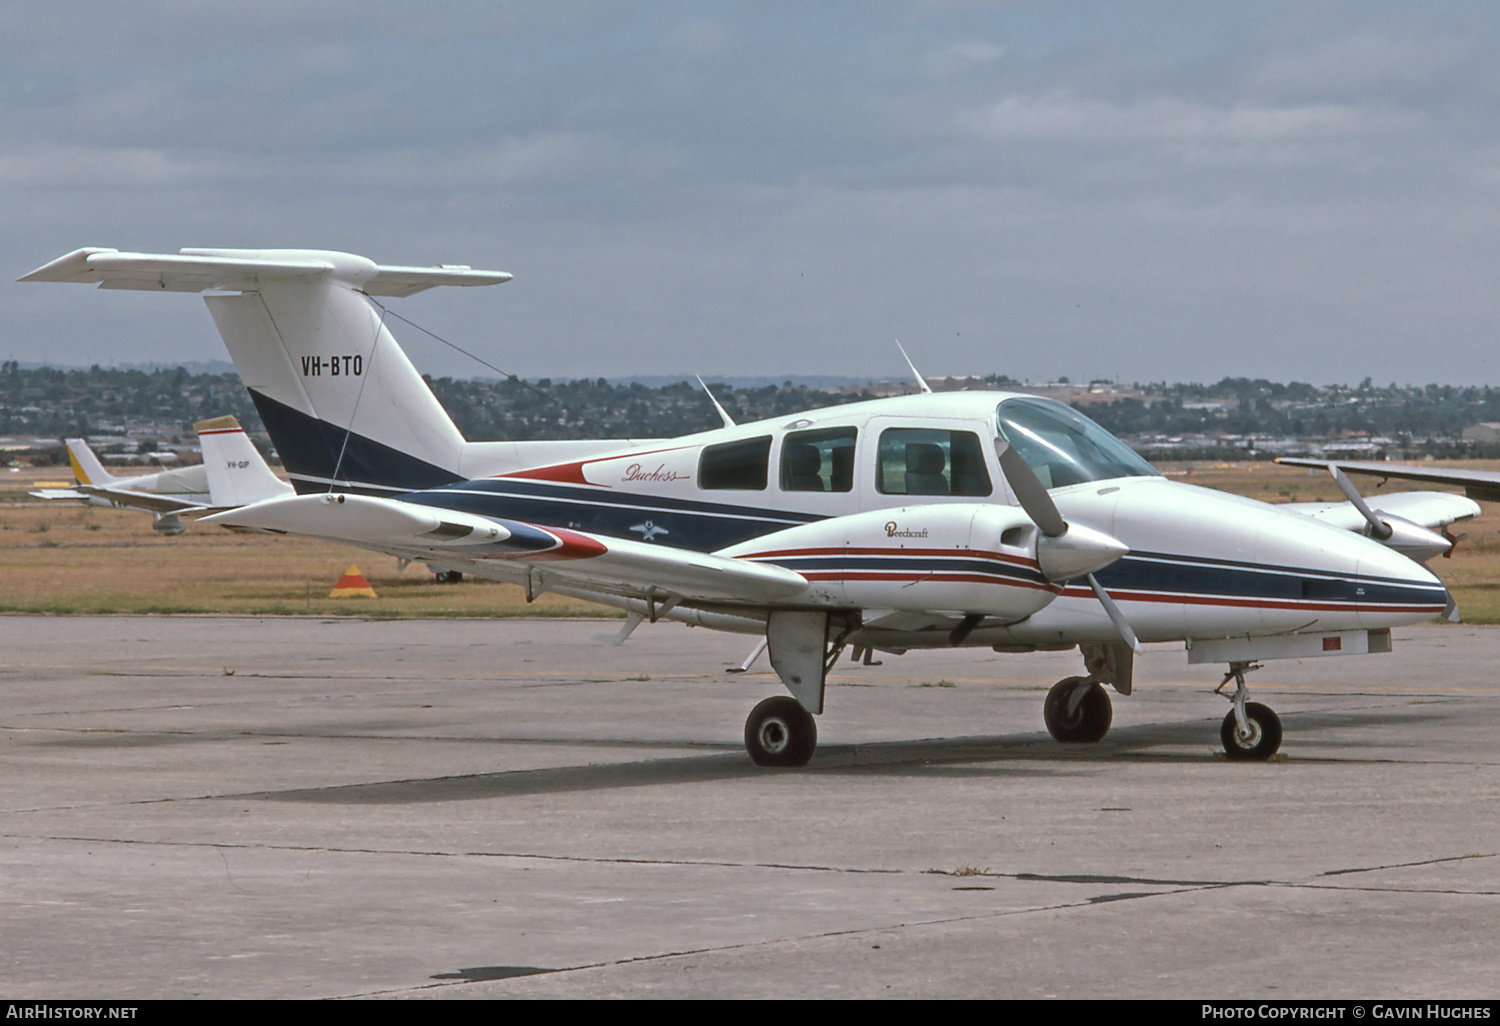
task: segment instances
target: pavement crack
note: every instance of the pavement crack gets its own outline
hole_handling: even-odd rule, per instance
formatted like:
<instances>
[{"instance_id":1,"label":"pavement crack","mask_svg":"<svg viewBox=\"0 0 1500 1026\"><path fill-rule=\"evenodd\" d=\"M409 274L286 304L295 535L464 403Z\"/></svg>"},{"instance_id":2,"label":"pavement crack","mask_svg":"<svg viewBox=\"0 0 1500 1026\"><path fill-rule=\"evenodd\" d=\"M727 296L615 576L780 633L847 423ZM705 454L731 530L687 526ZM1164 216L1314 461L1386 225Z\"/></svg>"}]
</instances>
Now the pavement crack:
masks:
<instances>
[{"instance_id":1,"label":"pavement crack","mask_svg":"<svg viewBox=\"0 0 1500 1026\"><path fill-rule=\"evenodd\" d=\"M899 875L914 872L909 870L873 867L852 867L810 864L657 858L606 857L548 854L535 852L461 851L314 845L268 844L195 841L150 840L74 835L2 834L7 839L22 838L36 840L166 847L279 851L456 858L488 858L612 865L769 869L809 872L867 875Z\"/></svg>"},{"instance_id":2,"label":"pavement crack","mask_svg":"<svg viewBox=\"0 0 1500 1026\"><path fill-rule=\"evenodd\" d=\"M751 950L827 939L885 934L895 930L951 924L1092 907L1102 903L1192 892L1204 888L1182 888L1175 890L1092 897L1083 900L955 916L938 917L842 930L833 930L754 941L646 954L544 970L510 978L531 978L657 962L678 958ZM374 997L491 981L463 979L450 979L411 987L386 989L343 995L347 999Z\"/></svg>"},{"instance_id":3,"label":"pavement crack","mask_svg":"<svg viewBox=\"0 0 1500 1026\"><path fill-rule=\"evenodd\" d=\"M1367 867L1359 867L1325 871L1320 876L1336 876L1393 869L1408 868L1468 860L1500 857L1500 853L1471 853L1462 855L1442 857L1424 860Z\"/></svg>"}]
</instances>

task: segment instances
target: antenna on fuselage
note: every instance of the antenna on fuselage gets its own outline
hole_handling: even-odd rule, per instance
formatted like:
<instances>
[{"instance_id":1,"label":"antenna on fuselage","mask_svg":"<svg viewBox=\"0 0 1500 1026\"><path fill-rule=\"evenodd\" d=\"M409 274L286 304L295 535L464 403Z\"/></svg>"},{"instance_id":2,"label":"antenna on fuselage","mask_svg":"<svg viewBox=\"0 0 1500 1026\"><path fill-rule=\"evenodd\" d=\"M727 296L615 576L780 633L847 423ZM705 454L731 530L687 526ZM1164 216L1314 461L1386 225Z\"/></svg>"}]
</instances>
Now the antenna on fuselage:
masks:
<instances>
[{"instance_id":1,"label":"antenna on fuselage","mask_svg":"<svg viewBox=\"0 0 1500 1026\"><path fill-rule=\"evenodd\" d=\"M901 354L907 363L922 393L930 393L933 391L922 376L917 370L898 339L894 340Z\"/></svg>"},{"instance_id":2,"label":"antenna on fuselage","mask_svg":"<svg viewBox=\"0 0 1500 1026\"><path fill-rule=\"evenodd\" d=\"M710 400L721 419L725 428L737 426L734 421L724 408L714 396L699 374L694 376Z\"/></svg>"}]
</instances>

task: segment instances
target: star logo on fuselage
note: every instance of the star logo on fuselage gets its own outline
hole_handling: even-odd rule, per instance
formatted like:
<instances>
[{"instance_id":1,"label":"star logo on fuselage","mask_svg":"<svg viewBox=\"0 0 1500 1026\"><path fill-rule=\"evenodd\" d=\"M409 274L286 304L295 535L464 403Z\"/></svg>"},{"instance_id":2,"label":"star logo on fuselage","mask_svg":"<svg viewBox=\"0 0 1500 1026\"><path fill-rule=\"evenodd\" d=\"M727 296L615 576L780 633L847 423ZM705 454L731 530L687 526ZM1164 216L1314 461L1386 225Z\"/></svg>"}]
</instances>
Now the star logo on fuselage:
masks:
<instances>
[{"instance_id":1,"label":"star logo on fuselage","mask_svg":"<svg viewBox=\"0 0 1500 1026\"><path fill-rule=\"evenodd\" d=\"M629 528L632 531L637 531L642 533L643 540L648 542L653 541L657 534L661 534L665 535L670 533L666 528L655 525L652 521L648 520L641 524L635 525Z\"/></svg>"}]
</instances>

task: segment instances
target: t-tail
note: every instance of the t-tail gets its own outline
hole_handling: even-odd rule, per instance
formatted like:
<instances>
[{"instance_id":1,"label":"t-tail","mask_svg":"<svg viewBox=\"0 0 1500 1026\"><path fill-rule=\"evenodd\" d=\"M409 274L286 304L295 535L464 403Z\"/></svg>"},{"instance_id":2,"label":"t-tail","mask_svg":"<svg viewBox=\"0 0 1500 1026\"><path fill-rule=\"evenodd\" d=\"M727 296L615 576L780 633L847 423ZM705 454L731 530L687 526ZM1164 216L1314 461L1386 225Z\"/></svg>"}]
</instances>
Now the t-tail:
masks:
<instances>
[{"instance_id":1,"label":"t-tail","mask_svg":"<svg viewBox=\"0 0 1500 1026\"><path fill-rule=\"evenodd\" d=\"M419 267L385 266L355 255L317 250L183 249L180 254L143 254L85 247L25 275L20 281L97 283L103 288L177 292L221 291L204 298L228 351L298 492L337 490L390 495L516 468L519 459L514 443L467 443L391 333L388 318L377 297L401 297L441 285L491 285L511 280L511 274L459 266Z\"/></svg>"}]
</instances>

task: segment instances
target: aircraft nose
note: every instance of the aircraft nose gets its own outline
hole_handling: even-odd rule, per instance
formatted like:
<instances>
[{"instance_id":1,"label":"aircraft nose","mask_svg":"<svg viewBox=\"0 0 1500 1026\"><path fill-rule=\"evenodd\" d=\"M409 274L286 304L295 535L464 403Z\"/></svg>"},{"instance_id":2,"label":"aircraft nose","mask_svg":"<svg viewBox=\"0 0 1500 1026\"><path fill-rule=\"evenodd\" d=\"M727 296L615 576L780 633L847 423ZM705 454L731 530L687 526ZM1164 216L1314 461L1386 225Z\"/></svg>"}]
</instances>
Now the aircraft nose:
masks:
<instances>
[{"instance_id":1,"label":"aircraft nose","mask_svg":"<svg viewBox=\"0 0 1500 1026\"><path fill-rule=\"evenodd\" d=\"M1451 596L1441 579L1427 567L1375 540L1361 537L1357 574L1367 602L1361 613L1366 626L1383 627L1412 622L1413 615L1441 615L1452 602Z\"/></svg>"}]
</instances>

